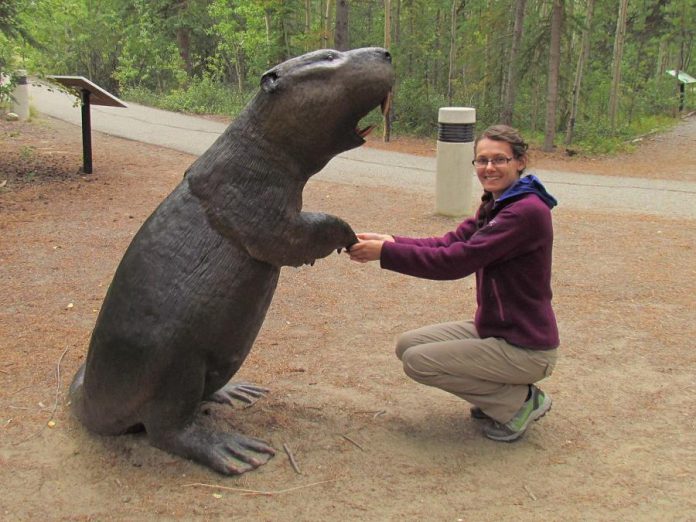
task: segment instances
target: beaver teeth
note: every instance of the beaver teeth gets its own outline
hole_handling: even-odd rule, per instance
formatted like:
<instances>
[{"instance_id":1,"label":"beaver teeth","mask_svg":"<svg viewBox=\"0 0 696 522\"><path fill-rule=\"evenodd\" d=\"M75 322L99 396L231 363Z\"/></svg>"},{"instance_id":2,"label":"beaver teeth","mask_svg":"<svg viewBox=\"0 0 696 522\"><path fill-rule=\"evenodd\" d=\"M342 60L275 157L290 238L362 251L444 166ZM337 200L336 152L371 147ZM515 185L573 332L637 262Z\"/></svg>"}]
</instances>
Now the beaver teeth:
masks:
<instances>
[{"instance_id":1,"label":"beaver teeth","mask_svg":"<svg viewBox=\"0 0 696 522\"><path fill-rule=\"evenodd\" d=\"M366 127L363 129L356 129L357 134L362 138L364 138L368 136L372 131L375 127L374 125L369 125L371 126Z\"/></svg>"},{"instance_id":2,"label":"beaver teeth","mask_svg":"<svg viewBox=\"0 0 696 522\"><path fill-rule=\"evenodd\" d=\"M381 106L381 111L383 115L386 115L389 110L391 106L392 92L391 94L391 90L383 100L382 99Z\"/></svg>"},{"instance_id":3,"label":"beaver teeth","mask_svg":"<svg viewBox=\"0 0 696 522\"><path fill-rule=\"evenodd\" d=\"M387 95L382 101L380 105L381 111L385 117L390 108L391 104L392 92L391 94L391 90ZM361 138L365 138L372 132L376 125L371 125L361 129L356 127L355 131Z\"/></svg>"}]
</instances>

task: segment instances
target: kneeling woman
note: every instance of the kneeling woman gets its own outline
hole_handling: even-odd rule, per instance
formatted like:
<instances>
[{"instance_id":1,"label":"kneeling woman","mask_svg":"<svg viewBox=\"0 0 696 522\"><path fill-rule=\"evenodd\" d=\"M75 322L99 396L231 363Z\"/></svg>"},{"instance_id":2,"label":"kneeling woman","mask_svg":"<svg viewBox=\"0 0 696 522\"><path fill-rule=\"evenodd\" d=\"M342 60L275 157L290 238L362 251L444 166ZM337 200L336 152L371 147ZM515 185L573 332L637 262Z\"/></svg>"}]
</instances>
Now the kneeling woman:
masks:
<instances>
[{"instance_id":1,"label":"kneeling woman","mask_svg":"<svg viewBox=\"0 0 696 522\"><path fill-rule=\"evenodd\" d=\"M531 422L540 418L551 408L551 397L533 384L550 375L555 365L559 342L557 325L552 307L551 274L553 234L550 209L557 203L534 175L523 176L528 158L526 144L515 129L504 125L489 127L476 141L474 167L484 191L481 204L475 216L466 220L455 230L441 237L417 238L371 233L358 234L359 242L350 249L350 259L362 263L379 260L382 268L417 277L440 280L454 280L476 273L477 310L473 321L458 321L428 326L402 334L397 342L396 353L403 363L405 373L418 382L445 390L472 403L471 416L492 421L483 428L486 437L498 441L513 441L522 436Z\"/></svg>"}]
</instances>

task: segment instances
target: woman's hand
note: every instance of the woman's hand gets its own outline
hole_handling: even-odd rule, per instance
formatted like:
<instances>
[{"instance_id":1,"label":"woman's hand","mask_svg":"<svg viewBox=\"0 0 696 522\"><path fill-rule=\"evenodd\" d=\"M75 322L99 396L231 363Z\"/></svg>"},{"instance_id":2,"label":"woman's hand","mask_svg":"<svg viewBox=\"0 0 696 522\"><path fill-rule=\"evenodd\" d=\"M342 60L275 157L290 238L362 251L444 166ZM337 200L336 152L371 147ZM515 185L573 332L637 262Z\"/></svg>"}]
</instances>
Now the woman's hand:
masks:
<instances>
[{"instance_id":1,"label":"woman's hand","mask_svg":"<svg viewBox=\"0 0 696 522\"><path fill-rule=\"evenodd\" d=\"M385 241L383 240L367 240L361 239L360 241L352 246L349 251L350 259L357 262L364 263L371 261L379 260L380 258L382 247ZM358 238L360 238L360 234L357 234Z\"/></svg>"},{"instance_id":2,"label":"woman's hand","mask_svg":"<svg viewBox=\"0 0 696 522\"><path fill-rule=\"evenodd\" d=\"M370 233L357 233L357 237L362 240L371 240L384 241L395 242L393 236L384 234L373 233L369 232Z\"/></svg>"}]
</instances>

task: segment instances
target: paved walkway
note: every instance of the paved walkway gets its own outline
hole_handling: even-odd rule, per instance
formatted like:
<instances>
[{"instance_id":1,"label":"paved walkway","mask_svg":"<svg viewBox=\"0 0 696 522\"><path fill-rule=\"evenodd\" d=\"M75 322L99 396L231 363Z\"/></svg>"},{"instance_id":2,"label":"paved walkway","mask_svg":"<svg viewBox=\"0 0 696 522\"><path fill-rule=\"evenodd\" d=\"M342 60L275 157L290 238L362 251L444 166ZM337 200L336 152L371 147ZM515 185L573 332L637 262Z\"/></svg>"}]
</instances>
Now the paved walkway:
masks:
<instances>
[{"instance_id":1,"label":"paved walkway","mask_svg":"<svg viewBox=\"0 0 696 522\"><path fill-rule=\"evenodd\" d=\"M536 170L551 194L555 195L562 206L578 209L599 209L660 215L678 218L696 218L696 183L692 182L599 176L566 172ZM210 120L151 108L128 102L128 109L92 105L91 116L92 130L161 146L195 155L203 153L225 129L226 125ZM342 154L333 159L315 178L329 181L364 186L389 186L417 192L434 193L436 165L435 159L362 147ZM32 84L30 88L30 102L39 112L81 126L80 107L74 105L76 98ZM477 195L478 187L475 183L473 192Z\"/></svg>"}]
</instances>

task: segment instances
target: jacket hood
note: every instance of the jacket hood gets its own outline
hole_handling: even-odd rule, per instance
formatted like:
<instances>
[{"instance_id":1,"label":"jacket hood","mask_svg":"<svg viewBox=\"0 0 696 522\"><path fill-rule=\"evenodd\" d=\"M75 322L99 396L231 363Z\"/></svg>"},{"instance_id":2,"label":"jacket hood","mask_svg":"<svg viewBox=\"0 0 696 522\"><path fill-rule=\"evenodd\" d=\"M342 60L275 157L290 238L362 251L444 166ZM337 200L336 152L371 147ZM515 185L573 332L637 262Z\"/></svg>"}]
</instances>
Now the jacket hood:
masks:
<instances>
[{"instance_id":1,"label":"jacket hood","mask_svg":"<svg viewBox=\"0 0 696 522\"><path fill-rule=\"evenodd\" d=\"M506 201L521 195L523 194L532 193L540 197L549 208L552 208L558 204L557 200L552 195L548 193L539 179L534 174L530 174L522 177L505 191L498 200L495 201L495 207Z\"/></svg>"}]
</instances>

